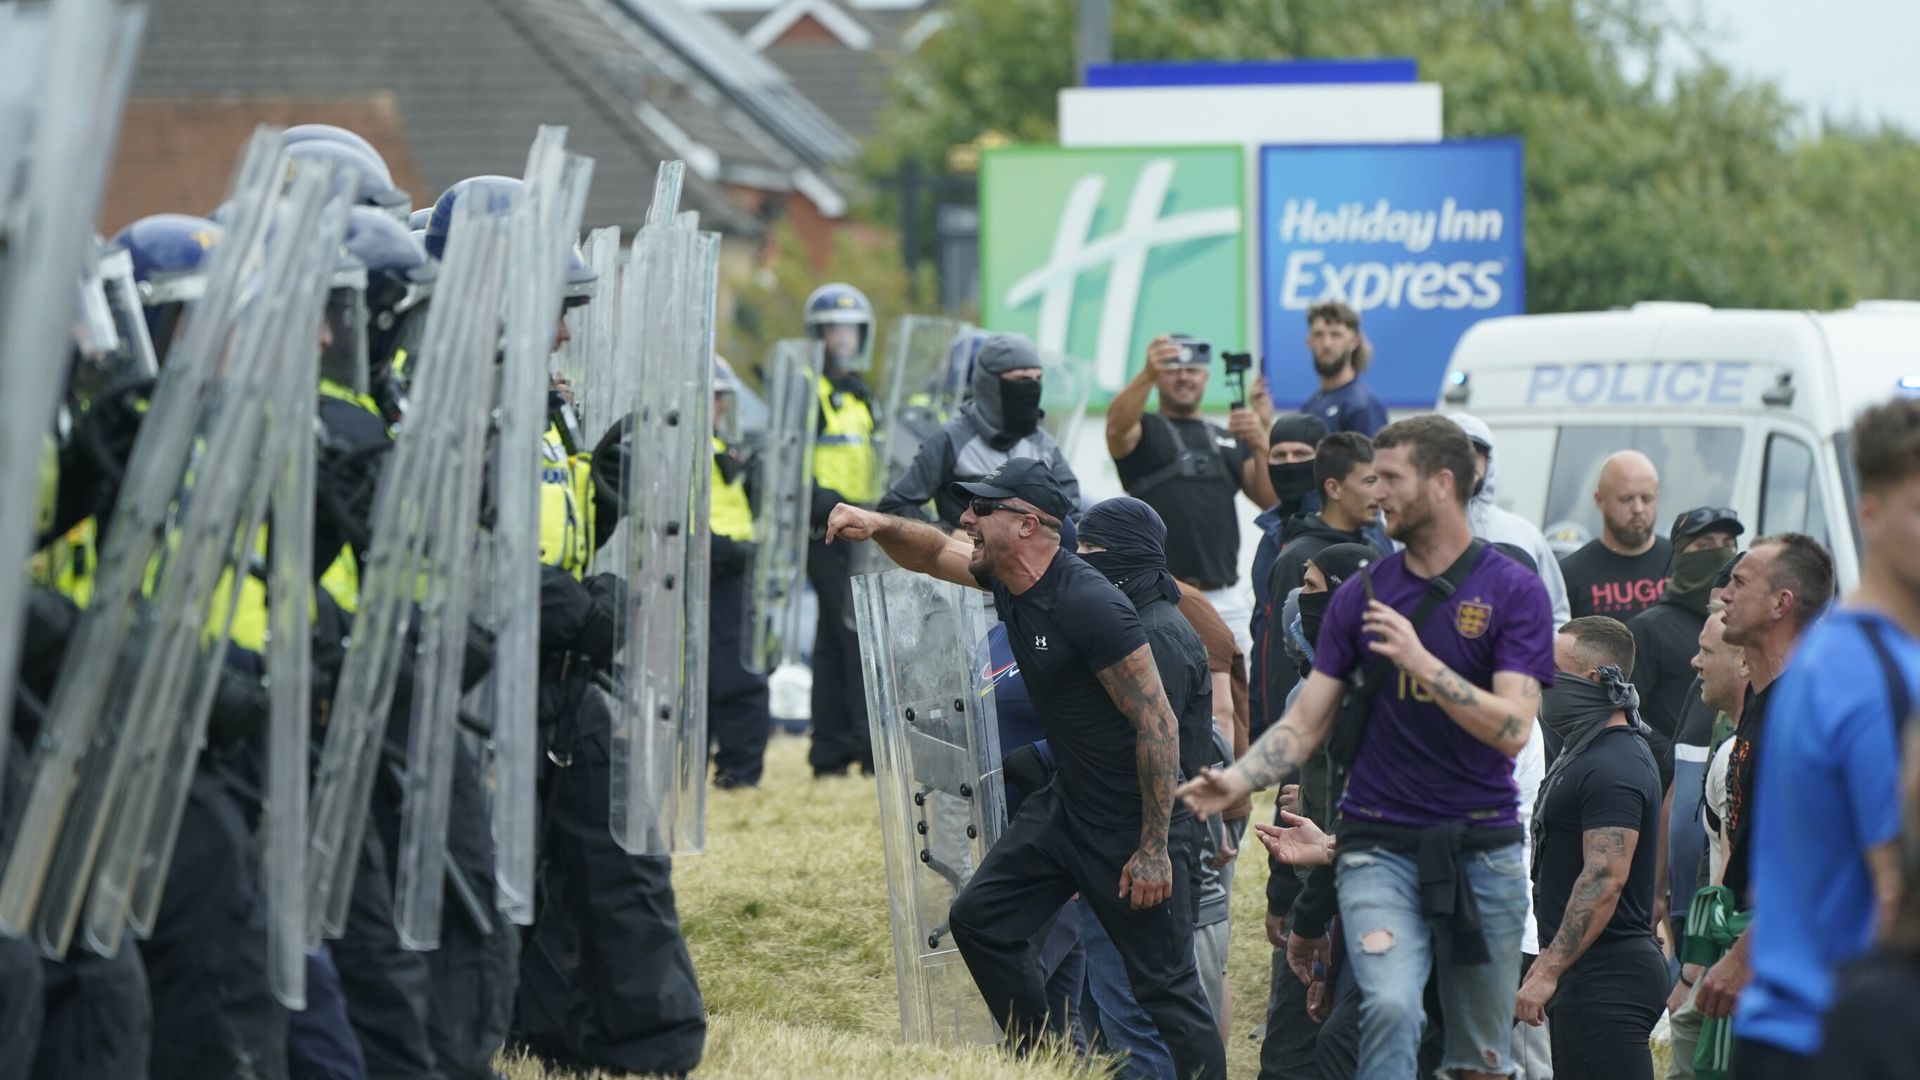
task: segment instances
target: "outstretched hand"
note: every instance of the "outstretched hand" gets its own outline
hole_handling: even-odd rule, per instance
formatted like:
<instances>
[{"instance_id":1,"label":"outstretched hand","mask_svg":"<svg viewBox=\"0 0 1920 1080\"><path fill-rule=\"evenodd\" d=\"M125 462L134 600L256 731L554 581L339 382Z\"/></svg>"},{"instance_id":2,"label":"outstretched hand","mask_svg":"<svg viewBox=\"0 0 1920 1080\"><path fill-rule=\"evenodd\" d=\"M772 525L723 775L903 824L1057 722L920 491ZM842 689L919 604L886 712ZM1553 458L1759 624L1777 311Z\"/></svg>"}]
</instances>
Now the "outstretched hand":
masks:
<instances>
[{"instance_id":1,"label":"outstretched hand","mask_svg":"<svg viewBox=\"0 0 1920 1080\"><path fill-rule=\"evenodd\" d=\"M1184 800L1190 811L1203 820L1223 810L1249 793L1250 788L1246 781L1231 769L1204 767L1199 776L1175 788L1175 797Z\"/></svg>"},{"instance_id":2,"label":"outstretched hand","mask_svg":"<svg viewBox=\"0 0 1920 1080\"><path fill-rule=\"evenodd\" d=\"M1282 810L1280 816L1283 824L1278 826L1261 822L1255 823L1255 831L1272 857L1282 863L1293 866L1309 866L1331 864L1336 842L1309 819Z\"/></svg>"}]
</instances>

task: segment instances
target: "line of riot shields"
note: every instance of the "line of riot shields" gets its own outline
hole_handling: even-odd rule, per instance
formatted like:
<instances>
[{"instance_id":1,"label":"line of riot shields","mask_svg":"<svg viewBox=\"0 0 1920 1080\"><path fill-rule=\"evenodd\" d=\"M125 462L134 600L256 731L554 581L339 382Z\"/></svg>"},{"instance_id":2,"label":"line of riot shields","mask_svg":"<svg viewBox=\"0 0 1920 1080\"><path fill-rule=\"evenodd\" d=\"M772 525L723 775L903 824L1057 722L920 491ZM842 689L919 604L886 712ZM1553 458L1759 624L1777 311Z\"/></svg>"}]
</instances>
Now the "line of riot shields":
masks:
<instances>
[{"instance_id":1,"label":"line of riot shields","mask_svg":"<svg viewBox=\"0 0 1920 1080\"><path fill-rule=\"evenodd\" d=\"M33 585L25 573L0 574L0 716L10 716L11 786L0 825L0 931L57 960L80 948L107 957L154 932L193 777L206 749L238 623L262 611L259 750L257 843L273 993L289 1008L304 1007L307 953L344 932L375 782L398 761L402 792L393 874L395 931L407 949L435 949L448 896L450 792L461 739L477 739L485 754L495 853L493 903L506 922L533 922L540 810L535 769L548 750L535 726L540 669L543 448L556 410L552 346L570 262L586 257L594 298L562 365L580 410L579 441L625 463L608 480L624 524L598 564L619 575L616 660L594 688L616 703L615 838L636 854L698 852L704 843L707 452L719 240L678 207L679 162L664 165L654 208L625 249L615 227L576 244L593 162L567 151L565 128L540 129L518 186L458 202L405 376L405 412L393 419L358 557L357 606L334 671L315 659L317 404L332 298L368 287L344 245L362 178L324 156L294 154L284 132L262 127L245 145L231 179L191 315L149 340L124 250L104 250L91 234L140 26L139 13L81 0L33 9L0 3L0 213L0 368L8 383L0 432L0 490L15 507L58 503L58 443L94 388L142 375L137 425L109 506L88 594L43 694L17 669ZM24 568L56 515L7 515L0 557ZM97 329L116 343L97 353L84 334ZM97 371L82 355L123 365Z\"/></svg>"}]
</instances>

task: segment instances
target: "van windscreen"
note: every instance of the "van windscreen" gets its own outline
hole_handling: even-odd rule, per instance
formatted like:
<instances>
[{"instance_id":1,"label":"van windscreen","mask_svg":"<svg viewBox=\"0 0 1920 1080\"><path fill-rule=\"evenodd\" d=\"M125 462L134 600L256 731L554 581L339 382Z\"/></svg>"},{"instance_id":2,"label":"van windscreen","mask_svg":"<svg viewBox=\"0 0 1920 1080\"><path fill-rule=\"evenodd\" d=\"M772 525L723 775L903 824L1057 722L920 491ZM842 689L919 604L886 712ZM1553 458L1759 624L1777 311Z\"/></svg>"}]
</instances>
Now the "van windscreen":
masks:
<instances>
[{"instance_id":1,"label":"van windscreen","mask_svg":"<svg viewBox=\"0 0 1920 1080\"><path fill-rule=\"evenodd\" d=\"M1675 513L1701 505L1729 506L1745 433L1737 427L1678 425L1566 425L1559 429L1541 524L1550 537L1570 524L1588 539L1598 535L1601 522L1593 498L1604 459L1617 451L1631 449L1647 454L1660 476L1659 509L1655 530L1663 536Z\"/></svg>"}]
</instances>

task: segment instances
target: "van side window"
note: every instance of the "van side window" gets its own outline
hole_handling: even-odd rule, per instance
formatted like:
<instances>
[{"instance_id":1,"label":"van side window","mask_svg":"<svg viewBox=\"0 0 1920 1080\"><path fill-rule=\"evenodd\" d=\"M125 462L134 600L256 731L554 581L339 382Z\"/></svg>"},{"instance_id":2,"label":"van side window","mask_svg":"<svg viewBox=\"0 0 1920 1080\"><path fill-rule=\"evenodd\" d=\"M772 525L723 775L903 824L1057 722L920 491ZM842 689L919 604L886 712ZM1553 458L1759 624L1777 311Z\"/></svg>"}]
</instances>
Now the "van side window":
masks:
<instances>
[{"instance_id":1,"label":"van side window","mask_svg":"<svg viewBox=\"0 0 1920 1080\"><path fill-rule=\"evenodd\" d=\"M1823 498L1813 450L1804 441L1776 432L1768 437L1762 484L1758 536L1792 531L1806 533L1824 545L1829 543Z\"/></svg>"}]
</instances>

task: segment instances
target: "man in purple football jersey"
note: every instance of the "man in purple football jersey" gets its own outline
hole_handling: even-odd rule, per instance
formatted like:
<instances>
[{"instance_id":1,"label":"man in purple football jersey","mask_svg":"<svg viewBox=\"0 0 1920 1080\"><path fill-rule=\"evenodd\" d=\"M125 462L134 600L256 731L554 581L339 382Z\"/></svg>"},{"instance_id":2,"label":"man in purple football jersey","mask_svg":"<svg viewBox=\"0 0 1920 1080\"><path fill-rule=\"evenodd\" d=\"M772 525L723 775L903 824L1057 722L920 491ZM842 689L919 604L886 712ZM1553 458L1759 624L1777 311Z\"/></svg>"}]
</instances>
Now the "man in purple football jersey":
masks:
<instances>
[{"instance_id":1,"label":"man in purple football jersey","mask_svg":"<svg viewBox=\"0 0 1920 1080\"><path fill-rule=\"evenodd\" d=\"M1291 709L1231 769L1209 769L1178 791L1196 813L1212 814L1247 792L1279 783L1327 739L1337 759L1351 760L1337 833L1337 885L1347 953L1363 996L1358 1076L1412 1076L1424 1017L1423 992L1436 967L1445 1029L1444 1074L1460 1077L1510 1076L1512 1012L1529 887L1523 863L1512 759L1525 744L1553 670L1551 608L1538 576L1475 540L1466 513L1475 466L1472 445L1459 426L1430 414L1391 424L1375 436L1377 493L1388 534L1406 546L1340 586L1323 620L1312 672ZM1296 952L1325 948L1325 941L1293 943Z\"/></svg>"}]
</instances>

